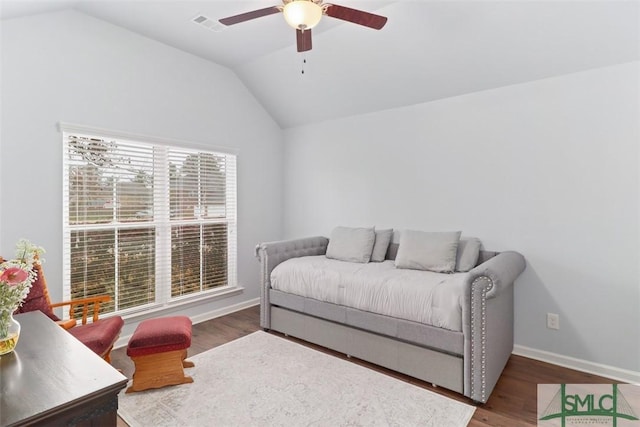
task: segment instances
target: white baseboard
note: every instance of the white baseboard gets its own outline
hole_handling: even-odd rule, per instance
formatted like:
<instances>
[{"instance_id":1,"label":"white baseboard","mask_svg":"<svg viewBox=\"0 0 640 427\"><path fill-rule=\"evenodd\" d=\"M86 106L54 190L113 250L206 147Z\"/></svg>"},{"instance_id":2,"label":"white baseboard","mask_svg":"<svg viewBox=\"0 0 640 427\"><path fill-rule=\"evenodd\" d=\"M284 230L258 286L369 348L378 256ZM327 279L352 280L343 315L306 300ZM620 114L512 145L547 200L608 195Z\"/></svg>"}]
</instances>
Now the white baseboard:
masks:
<instances>
[{"instance_id":1,"label":"white baseboard","mask_svg":"<svg viewBox=\"0 0 640 427\"><path fill-rule=\"evenodd\" d=\"M592 362L563 355L527 347L515 344L513 354L545 362L564 367L596 375L612 379L612 380L635 384L640 384L640 372L629 370L607 365Z\"/></svg>"},{"instance_id":2,"label":"white baseboard","mask_svg":"<svg viewBox=\"0 0 640 427\"><path fill-rule=\"evenodd\" d=\"M204 313L191 317L192 324L195 324L223 316L254 306L259 305L260 301L260 298L255 298L249 300ZM127 347L126 346L132 334L120 336L113 347L115 348Z\"/></svg>"},{"instance_id":3,"label":"white baseboard","mask_svg":"<svg viewBox=\"0 0 640 427\"><path fill-rule=\"evenodd\" d=\"M260 301L260 298L256 298L245 301L229 306L198 315L191 318L192 323L196 324L219 317L239 311L254 306L259 305Z\"/></svg>"}]
</instances>

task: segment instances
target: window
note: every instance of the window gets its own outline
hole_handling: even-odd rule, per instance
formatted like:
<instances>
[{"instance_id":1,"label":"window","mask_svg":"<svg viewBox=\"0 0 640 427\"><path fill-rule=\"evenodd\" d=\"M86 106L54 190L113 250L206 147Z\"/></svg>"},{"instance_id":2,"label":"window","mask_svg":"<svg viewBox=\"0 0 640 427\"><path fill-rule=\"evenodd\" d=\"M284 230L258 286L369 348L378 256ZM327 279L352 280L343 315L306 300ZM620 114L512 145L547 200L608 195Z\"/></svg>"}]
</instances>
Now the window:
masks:
<instances>
[{"instance_id":1,"label":"window","mask_svg":"<svg viewBox=\"0 0 640 427\"><path fill-rule=\"evenodd\" d=\"M170 146L164 143L144 141L62 125L64 157L63 166L64 188L63 194L64 244L64 297L74 299L103 294L109 294L113 299L101 311L127 313L172 303L189 298L215 294L236 287L236 157L232 154Z\"/></svg>"}]
</instances>

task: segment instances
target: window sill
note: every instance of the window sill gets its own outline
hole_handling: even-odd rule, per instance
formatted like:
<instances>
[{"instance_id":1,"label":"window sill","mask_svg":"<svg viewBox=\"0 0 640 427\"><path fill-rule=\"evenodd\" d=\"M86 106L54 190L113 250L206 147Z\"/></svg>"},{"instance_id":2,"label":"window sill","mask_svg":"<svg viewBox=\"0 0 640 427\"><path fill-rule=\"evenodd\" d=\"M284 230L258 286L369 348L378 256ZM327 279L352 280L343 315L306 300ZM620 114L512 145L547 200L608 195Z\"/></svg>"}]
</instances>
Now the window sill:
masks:
<instances>
[{"instance_id":1,"label":"window sill","mask_svg":"<svg viewBox=\"0 0 640 427\"><path fill-rule=\"evenodd\" d=\"M180 309L184 310L215 301L243 294L244 288L240 286L229 286L221 289L214 290L203 295L187 296L178 298L164 304L151 306L138 311L121 314L126 323L132 323L139 322L144 320L158 317L165 312Z\"/></svg>"}]
</instances>

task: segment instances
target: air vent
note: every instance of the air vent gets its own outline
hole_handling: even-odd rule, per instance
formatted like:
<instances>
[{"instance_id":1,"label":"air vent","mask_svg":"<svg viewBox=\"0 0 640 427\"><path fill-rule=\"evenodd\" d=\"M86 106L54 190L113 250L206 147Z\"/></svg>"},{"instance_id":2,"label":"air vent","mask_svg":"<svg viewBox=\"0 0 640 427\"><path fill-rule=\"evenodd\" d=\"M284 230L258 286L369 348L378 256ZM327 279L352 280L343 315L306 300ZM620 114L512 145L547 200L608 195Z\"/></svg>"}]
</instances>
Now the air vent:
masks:
<instances>
[{"instance_id":1,"label":"air vent","mask_svg":"<svg viewBox=\"0 0 640 427\"><path fill-rule=\"evenodd\" d=\"M212 31L217 32L224 30L225 26L217 21L209 18L203 15L199 15L192 19L192 23L193 22L202 26Z\"/></svg>"}]
</instances>

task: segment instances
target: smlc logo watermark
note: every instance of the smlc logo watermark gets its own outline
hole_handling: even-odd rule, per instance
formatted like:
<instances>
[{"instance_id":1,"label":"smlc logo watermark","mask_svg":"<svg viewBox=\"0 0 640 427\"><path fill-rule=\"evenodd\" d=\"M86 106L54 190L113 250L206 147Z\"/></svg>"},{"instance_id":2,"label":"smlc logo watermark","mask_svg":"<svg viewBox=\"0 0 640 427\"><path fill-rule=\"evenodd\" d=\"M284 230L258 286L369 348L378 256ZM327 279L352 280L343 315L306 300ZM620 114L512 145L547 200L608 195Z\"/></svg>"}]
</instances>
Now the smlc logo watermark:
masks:
<instances>
[{"instance_id":1,"label":"smlc logo watermark","mask_svg":"<svg viewBox=\"0 0 640 427\"><path fill-rule=\"evenodd\" d=\"M614 427L640 427L640 386L625 384L538 384L538 427L545 427L588 426L593 427L601 426Z\"/></svg>"}]
</instances>

